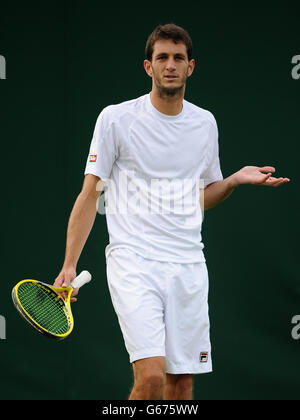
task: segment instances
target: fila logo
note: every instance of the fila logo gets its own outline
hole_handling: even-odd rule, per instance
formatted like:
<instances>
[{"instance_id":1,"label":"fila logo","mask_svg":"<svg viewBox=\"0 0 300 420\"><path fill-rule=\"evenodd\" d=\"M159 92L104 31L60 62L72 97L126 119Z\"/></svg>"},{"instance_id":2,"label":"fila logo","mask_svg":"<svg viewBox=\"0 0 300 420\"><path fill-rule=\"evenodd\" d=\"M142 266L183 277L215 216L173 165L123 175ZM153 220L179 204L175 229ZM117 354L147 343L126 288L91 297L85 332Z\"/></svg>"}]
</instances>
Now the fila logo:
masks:
<instances>
[{"instance_id":1,"label":"fila logo","mask_svg":"<svg viewBox=\"0 0 300 420\"><path fill-rule=\"evenodd\" d=\"M89 163L90 162L96 162L97 158L97 155L90 155Z\"/></svg>"},{"instance_id":2,"label":"fila logo","mask_svg":"<svg viewBox=\"0 0 300 420\"><path fill-rule=\"evenodd\" d=\"M208 352L201 352L200 355L200 362L202 363L206 363L208 360Z\"/></svg>"}]
</instances>

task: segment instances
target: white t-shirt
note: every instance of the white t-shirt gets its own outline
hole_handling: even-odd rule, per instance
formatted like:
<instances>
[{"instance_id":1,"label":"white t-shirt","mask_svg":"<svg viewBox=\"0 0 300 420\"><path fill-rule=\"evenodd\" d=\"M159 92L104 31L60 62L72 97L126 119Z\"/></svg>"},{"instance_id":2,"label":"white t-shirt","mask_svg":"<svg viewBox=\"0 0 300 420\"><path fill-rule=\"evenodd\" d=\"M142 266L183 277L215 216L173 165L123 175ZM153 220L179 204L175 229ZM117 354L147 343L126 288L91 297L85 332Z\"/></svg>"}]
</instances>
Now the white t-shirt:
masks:
<instances>
[{"instance_id":1,"label":"white t-shirt","mask_svg":"<svg viewBox=\"0 0 300 420\"><path fill-rule=\"evenodd\" d=\"M199 189L223 178L220 167L218 145L218 131L215 119L211 113L184 100L181 113L173 117L161 113L151 104L150 93L136 99L106 107L100 114L97 120L84 174L94 174L106 182L105 195L105 208L109 237L109 244L106 248L106 256L115 248L129 248L146 258L170 262L189 263L205 261L201 232L203 218L199 201Z\"/></svg>"}]
</instances>

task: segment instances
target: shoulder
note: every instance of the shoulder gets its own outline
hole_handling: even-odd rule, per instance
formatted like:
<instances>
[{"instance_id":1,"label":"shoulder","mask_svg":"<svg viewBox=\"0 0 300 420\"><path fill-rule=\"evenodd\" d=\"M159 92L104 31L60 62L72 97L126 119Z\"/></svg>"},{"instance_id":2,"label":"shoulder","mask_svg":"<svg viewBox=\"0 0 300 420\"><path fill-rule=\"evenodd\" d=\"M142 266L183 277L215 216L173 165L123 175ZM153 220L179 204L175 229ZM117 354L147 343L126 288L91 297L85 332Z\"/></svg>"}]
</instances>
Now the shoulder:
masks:
<instances>
[{"instance_id":1,"label":"shoulder","mask_svg":"<svg viewBox=\"0 0 300 420\"><path fill-rule=\"evenodd\" d=\"M192 103L185 100L184 99L184 103L187 109L188 109L189 115L197 119L198 120L203 120L209 122L215 127L217 128L217 124L216 120L214 116L210 111L200 107Z\"/></svg>"},{"instance_id":2,"label":"shoulder","mask_svg":"<svg viewBox=\"0 0 300 420\"><path fill-rule=\"evenodd\" d=\"M122 103L108 105L100 112L99 118L103 118L109 122L116 122L123 118L122 117L127 115L136 116L141 112L144 112L146 99L146 94L137 98L121 102Z\"/></svg>"}]
</instances>

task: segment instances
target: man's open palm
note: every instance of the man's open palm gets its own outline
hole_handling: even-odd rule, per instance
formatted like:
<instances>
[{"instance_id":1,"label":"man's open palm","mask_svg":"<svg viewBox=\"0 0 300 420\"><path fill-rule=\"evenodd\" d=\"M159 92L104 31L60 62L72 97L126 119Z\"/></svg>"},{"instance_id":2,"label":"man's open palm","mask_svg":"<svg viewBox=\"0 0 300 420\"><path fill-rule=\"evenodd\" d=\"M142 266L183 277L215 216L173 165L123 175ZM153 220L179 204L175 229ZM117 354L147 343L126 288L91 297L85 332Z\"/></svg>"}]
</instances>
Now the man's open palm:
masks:
<instances>
[{"instance_id":1,"label":"man's open palm","mask_svg":"<svg viewBox=\"0 0 300 420\"><path fill-rule=\"evenodd\" d=\"M276 187L280 185L290 181L290 179L281 177L279 178L274 177L271 175L275 172L275 168L270 166L259 167L253 166L246 166L240 170L235 174L236 180L238 184L244 184L263 185Z\"/></svg>"}]
</instances>

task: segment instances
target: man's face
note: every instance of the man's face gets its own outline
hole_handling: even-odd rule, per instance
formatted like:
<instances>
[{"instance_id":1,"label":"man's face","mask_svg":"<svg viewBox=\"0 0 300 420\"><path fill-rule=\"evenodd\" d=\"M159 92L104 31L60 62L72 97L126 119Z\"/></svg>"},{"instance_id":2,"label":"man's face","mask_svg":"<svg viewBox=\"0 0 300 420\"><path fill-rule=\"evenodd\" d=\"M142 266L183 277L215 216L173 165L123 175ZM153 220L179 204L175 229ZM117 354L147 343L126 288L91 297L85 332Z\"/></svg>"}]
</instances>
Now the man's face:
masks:
<instances>
[{"instance_id":1,"label":"man's face","mask_svg":"<svg viewBox=\"0 0 300 420\"><path fill-rule=\"evenodd\" d=\"M153 84L157 89L161 97L162 96L175 96L182 94L184 91L187 78L192 74L195 63L192 59L189 62L185 43L179 43L175 44L172 40L159 40L155 42L152 57L152 61L145 60L144 66L147 73L153 80Z\"/></svg>"}]
</instances>

